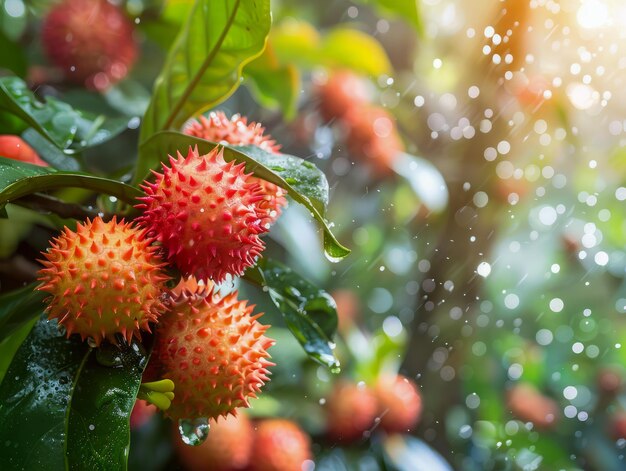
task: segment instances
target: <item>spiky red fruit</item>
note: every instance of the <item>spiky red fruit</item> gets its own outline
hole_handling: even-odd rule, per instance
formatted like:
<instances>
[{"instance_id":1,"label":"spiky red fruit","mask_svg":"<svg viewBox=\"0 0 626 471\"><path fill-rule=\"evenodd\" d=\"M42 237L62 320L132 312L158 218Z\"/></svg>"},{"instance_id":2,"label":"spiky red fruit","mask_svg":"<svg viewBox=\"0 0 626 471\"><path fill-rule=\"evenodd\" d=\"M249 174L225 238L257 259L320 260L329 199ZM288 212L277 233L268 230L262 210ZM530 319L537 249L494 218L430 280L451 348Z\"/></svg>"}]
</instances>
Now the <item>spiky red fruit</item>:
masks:
<instances>
[{"instance_id":1,"label":"spiky red fruit","mask_svg":"<svg viewBox=\"0 0 626 471\"><path fill-rule=\"evenodd\" d=\"M144 400L138 399L135 403L130 416L130 425L131 429L137 429L141 427L149 421L152 416L156 413L158 409L155 405L151 404Z\"/></svg>"},{"instance_id":2,"label":"spiky red fruit","mask_svg":"<svg viewBox=\"0 0 626 471\"><path fill-rule=\"evenodd\" d=\"M19 161L41 166L48 166L48 164L39 157L35 150L19 137L12 135L0 135L0 156Z\"/></svg>"},{"instance_id":3,"label":"spiky red fruit","mask_svg":"<svg viewBox=\"0 0 626 471\"><path fill-rule=\"evenodd\" d=\"M419 420L422 410L422 399L418 389L414 382L402 375L390 376L384 375L378 380L375 391L379 406L380 425L382 429L390 433L406 433L412 430Z\"/></svg>"},{"instance_id":4,"label":"spiky red fruit","mask_svg":"<svg viewBox=\"0 0 626 471\"><path fill-rule=\"evenodd\" d=\"M137 57L137 46L133 37L133 26L120 9L105 0L65 0L52 8L44 20L42 28L42 39L44 48L51 61L62 70L67 79L78 84L83 84L89 88L103 90L125 77Z\"/></svg>"},{"instance_id":5,"label":"spiky red fruit","mask_svg":"<svg viewBox=\"0 0 626 471\"><path fill-rule=\"evenodd\" d=\"M343 122L347 129L347 143L349 152L355 157L363 160L370 164L379 172L388 173L397 157L398 153L403 151L404 147L397 130L395 118L382 108L371 106L364 106L360 108L354 108L345 115Z\"/></svg>"},{"instance_id":6,"label":"spiky red fruit","mask_svg":"<svg viewBox=\"0 0 626 471\"><path fill-rule=\"evenodd\" d=\"M229 120L222 111L210 112L209 117L202 116L197 120L190 120L182 131L186 134L215 142L236 145L254 145L272 153L279 153L280 146L268 135L264 134L265 129L258 123L252 122L248 123L247 118L235 114ZM262 186L262 194L266 196L260 204L267 214L264 225L272 225L280 215L282 208L287 206L286 193L281 187L261 179L251 176L250 181L256 181Z\"/></svg>"},{"instance_id":7,"label":"spiky red fruit","mask_svg":"<svg viewBox=\"0 0 626 471\"><path fill-rule=\"evenodd\" d=\"M138 229L123 221L117 222L115 218L106 223L100 217L78 224L76 233L66 227L59 237L55 238L51 248L44 252L43 268L39 272L40 285L37 289L51 293L47 310L50 319L57 318L67 331L67 336L77 332L83 339L90 337L98 344L105 338L117 343L116 334L120 334L130 342L133 336L140 338L140 330L150 331L149 323L156 321L164 308L160 298L167 277L160 269L164 265L155 253L156 247L152 246L152 239L146 236L145 231Z\"/></svg>"},{"instance_id":8,"label":"spiky red fruit","mask_svg":"<svg viewBox=\"0 0 626 471\"><path fill-rule=\"evenodd\" d=\"M327 432L331 438L348 442L361 439L366 431L373 427L377 412L377 405L376 398L373 393L364 383L340 382L334 388L326 403L327 409Z\"/></svg>"},{"instance_id":9,"label":"spiky red fruit","mask_svg":"<svg viewBox=\"0 0 626 471\"><path fill-rule=\"evenodd\" d=\"M539 392L535 387L530 384L521 383L514 386L507 394L507 406L516 417L523 421L533 423L535 427L545 429L553 428L559 417L559 406L555 401Z\"/></svg>"},{"instance_id":10,"label":"spiky red fruit","mask_svg":"<svg viewBox=\"0 0 626 471\"><path fill-rule=\"evenodd\" d=\"M152 361L157 361L162 377L170 379L176 384L176 394L169 409L164 413L173 419L207 417L212 419L234 413L237 407L249 407L249 398L254 398L268 377L267 367L273 365L268 359L267 349L275 342L263 334L268 328L257 321L261 314L252 316L253 306L247 306L245 301L238 301L236 291L222 298L214 292L211 284L193 289L195 281L183 281L178 289L173 291L167 303L169 310L160 320Z\"/></svg>"},{"instance_id":11,"label":"spiky red fruit","mask_svg":"<svg viewBox=\"0 0 626 471\"><path fill-rule=\"evenodd\" d=\"M260 123L252 122L248 123L247 118L236 114L229 119L224 113L219 111L209 113L208 117L202 116L197 120L192 120L187 123L183 129L183 133L218 143L237 145L254 145L272 153L279 153L280 146L268 135L263 134L265 130Z\"/></svg>"},{"instance_id":12,"label":"spiky red fruit","mask_svg":"<svg viewBox=\"0 0 626 471\"><path fill-rule=\"evenodd\" d=\"M282 419L263 420L257 424L255 438L253 447L251 467L252 471L299 471L303 469L303 464L308 460L312 460L311 443L309 436L294 422Z\"/></svg>"},{"instance_id":13,"label":"spiky red fruit","mask_svg":"<svg viewBox=\"0 0 626 471\"><path fill-rule=\"evenodd\" d=\"M174 441L176 450L182 464L189 470L211 469L213 471L234 471L246 468L250 461L254 437L252 424L246 415L239 413L236 417L232 416L210 421L210 431L205 441L197 446L191 446L184 444L176 426L174 432Z\"/></svg>"},{"instance_id":14,"label":"spiky red fruit","mask_svg":"<svg viewBox=\"0 0 626 471\"><path fill-rule=\"evenodd\" d=\"M143 203L136 206L145 213L137 220L144 226L160 241L167 252L167 257L186 275L192 275L201 280L211 279L218 282L224 280L227 275L241 275L246 268L254 264L256 258L264 248L264 244L258 235L268 231L264 221L267 216L262 189L258 182L251 182L249 174L244 173L244 164L235 165L224 161L222 150L216 148L206 155L199 155L198 151L190 148L186 159L179 152L177 161L170 156L170 168L163 164L163 174L156 173L156 183L145 183L143 187L147 196L142 198Z\"/></svg>"},{"instance_id":15,"label":"spiky red fruit","mask_svg":"<svg viewBox=\"0 0 626 471\"><path fill-rule=\"evenodd\" d=\"M322 116L325 121L331 121L335 119L341 119L350 111L355 108L360 109L364 107L370 100L369 94L364 80L356 75L349 71L339 71L324 79L320 79L317 88L317 94L320 100L319 109Z\"/></svg>"}]
</instances>

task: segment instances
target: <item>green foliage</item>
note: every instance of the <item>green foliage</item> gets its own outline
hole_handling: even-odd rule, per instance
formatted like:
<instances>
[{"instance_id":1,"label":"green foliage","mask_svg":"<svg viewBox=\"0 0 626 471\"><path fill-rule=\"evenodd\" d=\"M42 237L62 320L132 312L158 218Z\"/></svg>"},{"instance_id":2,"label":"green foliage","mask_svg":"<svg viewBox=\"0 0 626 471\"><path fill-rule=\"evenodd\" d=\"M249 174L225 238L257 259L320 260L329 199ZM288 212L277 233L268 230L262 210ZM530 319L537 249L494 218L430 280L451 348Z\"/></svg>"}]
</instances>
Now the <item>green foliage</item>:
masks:
<instances>
[{"instance_id":1,"label":"green foliage","mask_svg":"<svg viewBox=\"0 0 626 471\"><path fill-rule=\"evenodd\" d=\"M21 198L35 193L42 192L70 187L87 189L96 192L106 193L130 204L134 203L141 192L136 188L115 180L83 173L56 171L48 167L41 167L0 157L0 210L8 203L13 202Z\"/></svg>"},{"instance_id":2,"label":"green foliage","mask_svg":"<svg viewBox=\"0 0 626 471\"><path fill-rule=\"evenodd\" d=\"M329 294L321 290L302 278L287 267L276 261L263 258L259 261L256 267L248 270L245 274L245 278L263 287L282 314L288 327L310 357L325 366L338 370L339 363L333 352L333 344L332 340L337 327L337 316L335 302Z\"/></svg>"},{"instance_id":3,"label":"green foliage","mask_svg":"<svg viewBox=\"0 0 626 471\"><path fill-rule=\"evenodd\" d=\"M334 27L322 36L307 22L290 19L285 21L272 30L269 40L278 59L281 64L296 64L299 68L310 69L321 66L332 68L347 68L356 72L377 77L384 74L391 74L392 67L385 51L379 42L371 36L354 28L342 25Z\"/></svg>"},{"instance_id":4,"label":"green foliage","mask_svg":"<svg viewBox=\"0 0 626 471\"><path fill-rule=\"evenodd\" d=\"M130 435L128 417L135 401L147 355L138 344L111 350L104 346L99 350L93 349L75 337L67 340L54 322L49 322L42 318L17 352L4 380L0 385L0 438L6 447L0 457L0 467L6 469L126 469Z\"/></svg>"},{"instance_id":5,"label":"green foliage","mask_svg":"<svg viewBox=\"0 0 626 471\"><path fill-rule=\"evenodd\" d=\"M383 14L390 15L394 17L402 19L406 21L417 30L420 34L423 33L423 24L419 9L419 0L358 0L362 3L373 5Z\"/></svg>"},{"instance_id":6,"label":"green foliage","mask_svg":"<svg viewBox=\"0 0 626 471\"><path fill-rule=\"evenodd\" d=\"M195 3L190 11L186 22L169 52L164 69L156 80L153 96L142 123L140 142L144 141L158 131L174 128L178 130L187 119L215 106L229 96L238 86L244 65L263 51L271 22L269 0L203 0Z\"/></svg>"},{"instance_id":7,"label":"green foliage","mask_svg":"<svg viewBox=\"0 0 626 471\"><path fill-rule=\"evenodd\" d=\"M49 96L45 102L39 101L24 81L16 77L1 77L0 82L0 123L4 125L3 133L19 134L31 127L60 149L68 154L72 154L84 148L95 146L104 143L126 129L127 123L126 118L108 119L103 115L96 116L76 110L67 104Z\"/></svg>"}]
</instances>

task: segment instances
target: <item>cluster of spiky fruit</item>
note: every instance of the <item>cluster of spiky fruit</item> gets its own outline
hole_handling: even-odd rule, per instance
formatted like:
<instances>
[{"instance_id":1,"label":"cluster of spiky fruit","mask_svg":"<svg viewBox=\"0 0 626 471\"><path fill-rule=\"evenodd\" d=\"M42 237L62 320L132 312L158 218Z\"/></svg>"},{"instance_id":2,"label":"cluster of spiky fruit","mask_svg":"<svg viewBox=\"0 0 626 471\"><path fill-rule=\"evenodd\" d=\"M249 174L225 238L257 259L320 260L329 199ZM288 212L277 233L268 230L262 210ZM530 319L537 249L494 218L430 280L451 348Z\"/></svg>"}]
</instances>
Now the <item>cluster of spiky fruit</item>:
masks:
<instances>
[{"instance_id":1,"label":"cluster of spiky fruit","mask_svg":"<svg viewBox=\"0 0 626 471\"><path fill-rule=\"evenodd\" d=\"M232 414L239 407L249 407L249 398L254 398L268 377L268 368L271 364L267 350L275 342L264 335L268 327L261 324L256 320L262 315L252 315L252 307L237 299L237 292L222 297L215 292L212 282L202 283L192 278L183 280L170 294L166 302L168 311L161 319L152 356L162 377L170 379L176 384L176 395L165 415L175 419L202 417L215 418Z\"/></svg>"},{"instance_id":2,"label":"cluster of spiky fruit","mask_svg":"<svg viewBox=\"0 0 626 471\"><path fill-rule=\"evenodd\" d=\"M45 18L42 27L42 38L44 49L52 63L61 69L67 80L79 84L83 84L91 89L104 90L125 77L137 57L137 46L133 37L133 25L119 8L106 0L64 0L52 8Z\"/></svg>"},{"instance_id":3,"label":"cluster of spiky fruit","mask_svg":"<svg viewBox=\"0 0 626 471\"><path fill-rule=\"evenodd\" d=\"M356 383L345 381L336 384L327 401L327 433L331 439L348 442L355 441L366 437L375 429L379 427L388 433L405 433L411 431L418 421L422 410L422 400L418 389L414 382L401 375L384 375L379 378L375 387L370 389L365 383Z\"/></svg>"},{"instance_id":4,"label":"cluster of spiky fruit","mask_svg":"<svg viewBox=\"0 0 626 471\"><path fill-rule=\"evenodd\" d=\"M259 236L269 230L264 221L267 215L263 190L258 181L252 181L249 174L244 173L244 164L225 163L222 148L216 148L206 155L200 155L197 150L190 148L186 158L179 153L177 159L170 157L170 166L163 165L163 174L155 172L156 182L143 184L146 195L137 207L144 212L138 220L162 245L170 262L174 263L185 276L192 275L199 279L220 282L228 275L241 275L246 268L253 265L257 257L265 247Z\"/></svg>"},{"instance_id":5,"label":"cluster of spiky fruit","mask_svg":"<svg viewBox=\"0 0 626 471\"><path fill-rule=\"evenodd\" d=\"M296 423L285 419L271 419L258 421L254 425L245 414L240 413L235 417L229 417L210 421L210 432L206 440L198 446L190 447L183 443L177 430L173 432L175 447L179 458L184 467L189 470L208 469L215 471L235 471L244 469L250 471L292 471L305 469L303 464L312 458L310 438Z\"/></svg>"},{"instance_id":6,"label":"cluster of spiky fruit","mask_svg":"<svg viewBox=\"0 0 626 471\"><path fill-rule=\"evenodd\" d=\"M320 99L319 109L323 119L328 122L337 123L340 129L344 132L349 152L353 156L364 160L374 167L378 172L389 173L399 153L404 149L402 141L398 133L394 117L384 109L371 103L366 84L361 78L348 71L340 71L319 82L317 88L317 93Z\"/></svg>"},{"instance_id":7,"label":"cluster of spiky fruit","mask_svg":"<svg viewBox=\"0 0 626 471\"><path fill-rule=\"evenodd\" d=\"M279 153L280 147L271 136L265 134L265 129L260 123L248 122L246 118L235 114L229 119L222 111L210 112L208 117L202 116L197 120L190 120L183 129L184 133L192 136L201 138L212 142L242 146L253 145L272 153ZM274 223L281 213L282 208L287 205L286 194L284 190L278 186L264 180L251 176L249 180L261 184L261 193L265 197L257 204L267 213L262 224L267 227Z\"/></svg>"},{"instance_id":8,"label":"cluster of spiky fruit","mask_svg":"<svg viewBox=\"0 0 626 471\"><path fill-rule=\"evenodd\" d=\"M48 166L48 164L39 157L35 150L19 137L14 135L0 135L0 156L3 157L40 166Z\"/></svg>"},{"instance_id":9,"label":"cluster of spiky fruit","mask_svg":"<svg viewBox=\"0 0 626 471\"><path fill-rule=\"evenodd\" d=\"M41 261L44 267L39 273L40 285L37 289L50 293L47 310L50 318L57 318L59 323L65 327L68 336L75 332L84 339L90 336L98 345L104 338L116 343L118 334L130 342L133 336L140 337L140 330L150 331L150 323L155 322L165 309L160 297L165 287L164 282L169 278L161 271L164 265L156 252L158 247L152 245L153 240L147 236L145 231L122 221L113 220L106 222L98 217L78 224L75 232L67 228L53 241L52 246L44 255L45 259Z\"/></svg>"}]
</instances>

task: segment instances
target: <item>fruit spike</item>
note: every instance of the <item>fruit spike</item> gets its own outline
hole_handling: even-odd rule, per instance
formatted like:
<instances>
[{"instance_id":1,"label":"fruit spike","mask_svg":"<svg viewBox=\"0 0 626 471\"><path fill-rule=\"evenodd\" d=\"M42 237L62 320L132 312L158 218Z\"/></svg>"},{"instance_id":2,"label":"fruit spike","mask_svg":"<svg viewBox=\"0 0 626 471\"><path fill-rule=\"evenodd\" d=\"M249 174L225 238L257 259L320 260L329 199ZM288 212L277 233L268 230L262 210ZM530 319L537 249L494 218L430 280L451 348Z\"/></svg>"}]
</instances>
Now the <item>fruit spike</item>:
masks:
<instances>
[{"instance_id":1,"label":"fruit spike","mask_svg":"<svg viewBox=\"0 0 626 471\"><path fill-rule=\"evenodd\" d=\"M140 198L143 203L136 206L145 212L138 220L166 249L169 260L176 264L185 276L192 275L201 280L223 281L227 275L241 275L246 268L253 265L257 257L265 247L259 235L267 231L264 197L260 183L250 181L250 175L244 172L244 164L235 165L224 161L222 148L216 148L206 155L199 155L197 149L190 148L186 159L179 152L177 159L170 157L170 167L163 165L163 174L155 173L156 179L155 183L144 182L145 197Z\"/></svg>"},{"instance_id":2,"label":"fruit spike","mask_svg":"<svg viewBox=\"0 0 626 471\"><path fill-rule=\"evenodd\" d=\"M104 90L125 77L137 57L137 45L133 37L133 25L120 8L105 0L64 0L51 8L44 20L42 28L42 40L45 52L52 62L61 69L69 81L100 91Z\"/></svg>"},{"instance_id":3,"label":"fruit spike","mask_svg":"<svg viewBox=\"0 0 626 471\"><path fill-rule=\"evenodd\" d=\"M55 238L50 249L43 253L45 260L40 260L44 267L39 272L40 284L37 289L50 293L47 310L50 319L57 318L59 323L65 327L68 337L73 333L78 333L84 339L91 336L97 345L104 339L117 343L116 334L121 334L129 343L133 336L140 338L140 330L150 331L149 322L155 322L165 307L160 299L167 276L160 270L164 265L155 252L157 248L151 245L153 240L140 230L123 221L117 222L115 218L107 223L98 217L77 225L76 233L66 227L60 236Z\"/></svg>"},{"instance_id":4,"label":"fruit spike","mask_svg":"<svg viewBox=\"0 0 626 471\"><path fill-rule=\"evenodd\" d=\"M154 369L160 372L162 377L170 379L176 384L176 394L169 409L164 413L173 419L208 417L214 419L220 416L234 415L237 407L249 407L249 399L254 398L268 378L268 367L274 365L268 359L267 349L275 342L263 334L268 328L257 321L260 315L251 316L253 306L247 306L245 301L238 301L236 292L221 298L213 289L213 285L197 286L194 279L184 281L171 292L166 303L169 309L160 322L151 363L156 362Z\"/></svg>"},{"instance_id":5,"label":"fruit spike","mask_svg":"<svg viewBox=\"0 0 626 471\"><path fill-rule=\"evenodd\" d=\"M265 129L258 123L252 122L248 124L247 119L236 114L229 119L222 111L210 112L208 117L200 116L199 120L190 120L183 129L183 133L214 142L235 145L255 145L270 153L279 154L280 146L268 135L264 134ZM259 205L265 210L266 216L263 221L263 225L268 227L275 222L281 213L281 209L287 206L286 193L284 189L268 181L255 177L250 177L250 181L257 181L262 187L262 193L265 197Z\"/></svg>"}]
</instances>

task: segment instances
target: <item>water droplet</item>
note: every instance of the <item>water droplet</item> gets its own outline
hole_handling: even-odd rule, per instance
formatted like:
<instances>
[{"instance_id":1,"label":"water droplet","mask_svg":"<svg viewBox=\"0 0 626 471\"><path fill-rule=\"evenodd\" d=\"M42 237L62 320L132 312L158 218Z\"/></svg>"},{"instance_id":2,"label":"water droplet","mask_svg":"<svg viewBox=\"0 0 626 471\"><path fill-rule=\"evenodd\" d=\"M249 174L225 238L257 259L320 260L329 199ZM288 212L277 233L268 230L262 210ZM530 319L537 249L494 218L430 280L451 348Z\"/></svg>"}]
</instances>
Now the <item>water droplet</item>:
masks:
<instances>
[{"instance_id":1,"label":"water droplet","mask_svg":"<svg viewBox=\"0 0 626 471\"><path fill-rule=\"evenodd\" d=\"M199 418L195 419L180 419L178 427L181 438L184 443L191 446L197 446L204 442L208 436L210 427L206 418Z\"/></svg>"}]
</instances>

